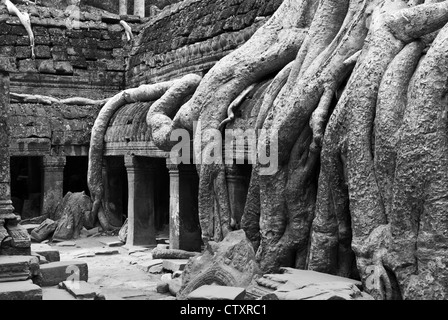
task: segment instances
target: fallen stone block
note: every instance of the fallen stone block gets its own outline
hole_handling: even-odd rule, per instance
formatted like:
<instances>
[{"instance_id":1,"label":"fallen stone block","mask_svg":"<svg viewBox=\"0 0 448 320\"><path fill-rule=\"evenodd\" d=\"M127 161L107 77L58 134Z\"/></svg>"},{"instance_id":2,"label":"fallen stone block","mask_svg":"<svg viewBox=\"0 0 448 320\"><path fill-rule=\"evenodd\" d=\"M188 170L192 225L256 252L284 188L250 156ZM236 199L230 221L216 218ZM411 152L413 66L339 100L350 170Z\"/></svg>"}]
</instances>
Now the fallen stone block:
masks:
<instances>
[{"instance_id":1,"label":"fallen stone block","mask_svg":"<svg viewBox=\"0 0 448 320\"><path fill-rule=\"evenodd\" d=\"M181 288L182 284L182 282L181 278L175 278L177 279L173 279L168 282L170 294L175 297L176 297Z\"/></svg>"},{"instance_id":2,"label":"fallen stone block","mask_svg":"<svg viewBox=\"0 0 448 320\"><path fill-rule=\"evenodd\" d=\"M60 261L60 254L58 250L51 247L51 246L44 244L31 244L31 251L35 253L45 257L49 262L55 262Z\"/></svg>"},{"instance_id":3,"label":"fallen stone block","mask_svg":"<svg viewBox=\"0 0 448 320\"><path fill-rule=\"evenodd\" d=\"M164 294L162 293L168 293L169 291L169 284L166 282L159 282L158 284L157 282L156 292Z\"/></svg>"},{"instance_id":4,"label":"fallen stone block","mask_svg":"<svg viewBox=\"0 0 448 320\"><path fill-rule=\"evenodd\" d=\"M93 299L97 297L100 293L100 292L99 288L91 284L84 281L63 281L60 285L61 288L66 290L73 296L78 299Z\"/></svg>"},{"instance_id":5,"label":"fallen stone block","mask_svg":"<svg viewBox=\"0 0 448 320\"><path fill-rule=\"evenodd\" d=\"M361 292L356 286L356 285L345 282L330 282L326 283L321 283L309 284L302 288L289 291L284 289L280 289L274 292L268 294L262 297L262 300L359 300L364 300L365 296Z\"/></svg>"},{"instance_id":6,"label":"fallen stone block","mask_svg":"<svg viewBox=\"0 0 448 320\"><path fill-rule=\"evenodd\" d=\"M188 260L186 259L172 259L168 260L163 260L163 268L169 271L175 272L184 270L185 267L188 262Z\"/></svg>"},{"instance_id":7,"label":"fallen stone block","mask_svg":"<svg viewBox=\"0 0 448 320\"><path fill-rule=\"evenodd\" d=\"M187 296L187 300L243 300L247 291L243 288L237 287L232 287L212 285L204 285L193 291Z\"/></svg>"},{"instance_id":8,"label":"fallen stone block","mask_svg":"<svg viewBox=\"0 0 448 320\"><path fill-rule=\"evenodd\" d=\"M124 245L124 243L118 240L114 241L99 241L108 247L120 247Z\"/></svg>"},{"instance_id":9,"label":"fallen stone block","mask_svg":"<svg viewBox=\"0 0 448 320\"><path fill-rule=\"evenodd\" d=\"M95 253L89 250L79 250L81 251L72 252L71 254L73 258L82 258L91 257L95 257Z\"/></svg>"},{"instance_id":10,"label":"fallen stone block","mask_svg":"<svg viewBox=\"0 0 448 320\"><path fill-rule=\"evenodd\" d=\"M27 281L20 281L16 282L10 282L0 283L0 300L42 300L42 289L38 286Z\"/></svg>"},{"instance_id":11,"label":"fallen stone block","mask_svg":"<svg viewBox=\"0 0 448 320\"><path fill-rule=\"evenodd\" d=\"M45 240L55 231L58 223L50 219L47 219L41 223L38 227L31 231L31 239L37 242L40 242Z\"/></svg>"},{"instance_id":12,"label":"fallen stone block","mask_svg":"<svg viewBox=\"0 0 448 320\"><path fill-rule=\"evenodd\" d=\"M200 254L199 252L193 252L175 249L161 249L157 248L152 251L153 258L156 259L188 259L192 257L194 257Z\"/></svg>"},{"instance_id":13,"label":"fallen stone block","mask_svg":"<svg viewBox=\"0 0 448 320\"><path fill-rule=\"evenodd\" d=\"M148 271L148 273L155 274L159 274L163 272L163 265L161 264L159 265L158 265L151 267Z\"/></svg>"},{"instance_id":14,"label":"fallen stone block","mask_svg":"<svg viewBox=\"0 0 448 320\"><path fill-rule=\"evenodd\" d=\"M40 226L40 224L21 224L23 228L27 230L27 231L31 236L31 233L32 231Z\"/></svg>"},{"instance_id":15,"label":"fallen stone block","mask_svg":"<svg viewBox=\"0 0 448 320\"><path fill-rule=\"evenodd\" d=\"M97 255L112 255L119 254L119 250L117 249L103 248L105 249L98 249L93 252Z\"/></svg>"},{"instance_id":16,"label":"fallen stone block","mask_svg":"<svg viewBox=\"0 0 448 320\"><path fill-rule=\"evenodd\" d=\"M76 245L76 243L71 241L62 241L64 242L60 242L56 244L56 246L63 247L75 247Z\"/></svg>"},{"instance_id":17,"label":"fallen stone block","mask_svg":"<svg viewBox=\"0 0 448 320\"><path fill-rule=\"evenodd\" d=\"M31 255L37 257L39 261L39 265L48 264L49 262L45 257L40 255L33 252L31 252Z\"/></svg>"},{"instance_id":18,"label":"fallen stone block","mask_svg":"<svg viewBox=\"0 0 448 320\"><path fill-rule=\"evenodd\" d=\"M76 298L74 297L64 289L54 288L42 288L42 292L43 300L53 301L60 300L76 300Z\"/></svg>"},{"instance_id":19,"label":"fallen stone block","mask_svg":"<svg viewBox=\"0 0 448 320\"><path fill-rule=\"evenodd\" d=\"M153 266L162 265L164 260L158 259L154 260L146 260L137 262L136 265L138 268L146 272L148 272Z\"/></svg>"},{"instance_id":20,"label":"fallen stone block","mask_svg":"<svg viewBox=\"0 0 448 320\"><path fill-rule=\"evenodd\" d=\"M0 256L0 282L19 281L30 279L38 275L39 271L39 259L34 256Z\"/></svg>"},{"instance_id":21,"label":"fallen stone block","mask_svg":"<svg viewBox=\"0 0 448 320\"><path fill-rule=\"evenodd\" d=\"M42 265L40 269L41 273L41 277L39 285L44 287L49 286L53 286L57 285L61 282L69 280L88 281L88 268L87 263L80 261L64 261L62 262L53 262L48 264Z\"/></svg>"}]
</instances>

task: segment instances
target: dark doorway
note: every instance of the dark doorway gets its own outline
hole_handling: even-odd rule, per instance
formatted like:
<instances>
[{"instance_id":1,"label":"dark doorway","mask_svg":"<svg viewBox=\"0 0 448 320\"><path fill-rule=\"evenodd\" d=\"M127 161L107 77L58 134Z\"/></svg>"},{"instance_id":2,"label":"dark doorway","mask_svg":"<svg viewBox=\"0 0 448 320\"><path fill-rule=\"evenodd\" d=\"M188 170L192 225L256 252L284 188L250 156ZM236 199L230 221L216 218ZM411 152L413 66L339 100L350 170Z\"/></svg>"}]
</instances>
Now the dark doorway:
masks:
<instances>
[{"instance_id":1,"label":"dark doorway","mask_svg":"<svg viewBox=\"0 0 448 320\"><path fill-rule=\"evenodd\" d=\"M157 163L157 169L155 173L154 203L155 213L155 224L156 232L159 238L169 238L169 213L170 191L170 183L169 172L167 168L166 169L165 159L154 159Z\"/></svg>"},{"instance_id":2,"label":"dark doorway","mask_svg":"<svg viewBox=\"0 0 448 320\"><path fill-rule=\"evenodd\" d=\"M41 188L41 157L11 157L10 165L11 181L11 196L14 208L16 213L20 214L22 219L27 219L40 216L42 191Z\"/></svg>"},{"instance_id":3,"label":"dark doorway","mask_svg":"<svg viewBox=\"0 0 448 320\"><path fill-rule=\"evenodd\" d=\"M83 192L90 196L90 194L87 183L88 157L84 156L77 157L74 156L70 157L66 157L66 164L64 169L63 192L64 195L70 191L72 193L85 191Z\"/></svg>"}]
</instances>

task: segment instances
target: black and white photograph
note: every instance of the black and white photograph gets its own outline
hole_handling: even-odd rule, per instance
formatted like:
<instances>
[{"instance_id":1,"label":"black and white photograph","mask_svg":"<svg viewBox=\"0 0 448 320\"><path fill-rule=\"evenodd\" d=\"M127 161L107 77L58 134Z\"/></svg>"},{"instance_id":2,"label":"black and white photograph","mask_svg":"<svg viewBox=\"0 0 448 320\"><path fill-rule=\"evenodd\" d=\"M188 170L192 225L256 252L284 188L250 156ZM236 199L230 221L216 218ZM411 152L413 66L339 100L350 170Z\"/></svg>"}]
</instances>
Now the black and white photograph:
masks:
<instances>
[{"instance_id":1,"label":"black and white photograph","mask_svg":"<svg viewBox=\"0 0 448 320\"><path fill-rule=\"evenodd\" d=\"M0 0L0 300L142 301L163 309L170 318L229 318L243 316L282 318L280 312L295 312L309 301L355 300L344 312L357 304L391 300L448 300L448 0Z\"/></svg>"}]
</instances>

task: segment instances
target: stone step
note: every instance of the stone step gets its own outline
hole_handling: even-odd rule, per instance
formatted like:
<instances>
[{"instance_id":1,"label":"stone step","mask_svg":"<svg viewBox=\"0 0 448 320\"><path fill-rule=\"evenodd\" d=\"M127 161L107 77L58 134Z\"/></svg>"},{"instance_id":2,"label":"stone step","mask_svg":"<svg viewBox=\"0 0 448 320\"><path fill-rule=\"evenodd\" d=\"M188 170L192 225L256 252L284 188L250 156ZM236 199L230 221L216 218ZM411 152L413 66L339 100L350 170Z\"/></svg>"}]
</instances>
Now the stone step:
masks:
<instances>
[{"instance_id":1,"label":"stone step","mask_svg":"<svg viewBox=\"0 0 448 320\"><path fill-rule=\"evenodd\" d=\"M243 300L247 291L243 288L237 287L232 287L212 285L204 285L193 291L187 296L187 300Z\"/></svg>"},{"instance_id":2,"label":"stone step","mask_svg":"<svg viewBox=\"0 0 448 320\"><path fill-rule=\"evenodd\" d=\"M38 286L27 281L20 281L16 282L12 282L0 283L0 300L42 300L42 289Z\"/></svg>"},{"instance_id":3,"label":"stone step","mask_svg":"<svg viewBox=\"0 0 448 320\"><path fill-rule=\"evenodd\" d=\"M90 284L85 281L65 281L60 284L60 287L64 289L77 299L94 299L100 292L99 288L91 284Z\"/></svg>"},{"instance_id":4,"label":"stone step","mask_svg":"<svg viewBox=\"0 0 448 320\"><path fill-rule=\"evenodd\" d=\"M35 253L45 257L49 262L55 262L60 261L60 255L59 251L46 244L33 244L35 243L31 244L31 251Z\"/></svg>"},{"instance_id":5,"label":"stone step","mask_svg":"<svg viewBox=\"0 0 448 320\"><path fill-rule=\"evenodd\" d=\"M175 272L178 271L183 271L185 267L189 260L185 259L166 259L168 260L163 260L163 268L169 271Z\"/></svg>"},{"instance_id":6,"label":"stone step","mask_svg":"<svg viewBox=\"0 0 448 320\"><path fill-rule=\"evenodd\" d=\"M41 266L41 278L38 284L44 287L54 286L59 284L61 282L73 279L79 281L88 281L88 267L86 262L80 261L61 261L59 262L54 262L46 264Z\"/></svg>"},{"instance_id":7,"label":"stone step","mask_svg":"<svg viewBox=\"0 0 448 320\"><path fill-rule=\"evenodd\" d=\"M30 279L38 275L39 271L39 258L32 256L0 256L0 282L16 281L20 281Z\"/></svg>"}]
</instances>

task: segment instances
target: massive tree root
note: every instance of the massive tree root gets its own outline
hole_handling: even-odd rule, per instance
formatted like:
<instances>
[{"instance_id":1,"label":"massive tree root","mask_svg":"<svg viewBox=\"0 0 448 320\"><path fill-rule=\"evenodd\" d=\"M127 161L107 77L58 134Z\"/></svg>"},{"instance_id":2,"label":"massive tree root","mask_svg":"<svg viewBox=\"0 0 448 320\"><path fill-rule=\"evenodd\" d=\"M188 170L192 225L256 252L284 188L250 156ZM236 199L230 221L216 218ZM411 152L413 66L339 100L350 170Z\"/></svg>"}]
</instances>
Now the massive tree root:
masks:
<instances>
[{"instance_id":1,"label":"massive tree root","mask_svg":"<svg viewBox=\"0 0 448 320\"><path fill-rule=\"evenodd\" d=\"M448 21L448 1L358 0L285 0L273 17L244 45L218 62L199 83L193 78L171 89L151 108L147 118L155 143L165 151L171 147L170 135L176 127L195 132L195 142L202 154L197 167L200 176L199 213L203 242L220 241L231 231L229 198L223 160L210 164L205 162L215 138L212 129L224 129L228 116L254 84L274 76L261 103L255 129L262 129L258 138L258 153L278 154L278 167L272 168L261 160L254 164L244 213L241 224L256 252L256 258L263 272L274 272L285 266L311 269L361 279L367 291L379 299L412 298L446 298L448 294L447 253L448 167L447 74L448 56L444 47L448 33L447 27L438 32ZM119 96L108 102L109 114L126 101ZM107 117L101 116L99 129L104 132ZM91 139L95 148L103 142ZM99 160L99 149L93 149Z\"/></svg>"},{"instance_id":2,"label":"massive tree root","mask_svg":"<svg viewBox=\"0 0 448 320\"><path fill-rule=\"evenodd\" d=\"M95 220L98 218L103 229L107 230L121 228L121 221L115 221L113 216L103 209L108 207L102 204L104 193L104 187L102 177L102 170L104 146L104 137L110 120L116 111L126 104L141 101L154 101L161 97L175 82L171 81L150 85L143 85L138 88L125 90L110 99L102 108L96 120L92 129L89 153L88 180L88 185L93 203L92 214Z\"/></svg>"}]
</instances>

